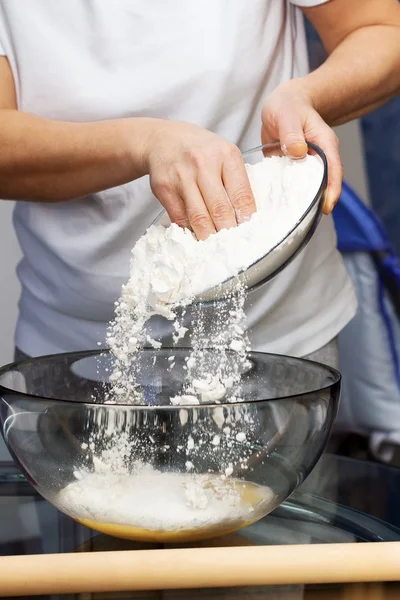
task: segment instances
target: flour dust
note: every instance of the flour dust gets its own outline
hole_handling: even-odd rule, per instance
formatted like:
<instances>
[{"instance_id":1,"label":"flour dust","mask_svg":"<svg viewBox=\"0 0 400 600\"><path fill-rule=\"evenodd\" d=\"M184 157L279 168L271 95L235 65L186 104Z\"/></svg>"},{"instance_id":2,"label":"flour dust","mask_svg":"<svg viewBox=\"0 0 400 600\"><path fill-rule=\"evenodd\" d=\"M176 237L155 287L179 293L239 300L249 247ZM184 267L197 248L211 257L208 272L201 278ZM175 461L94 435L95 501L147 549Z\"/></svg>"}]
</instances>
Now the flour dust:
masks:
<instances>
[{"instance_id":1,"label":"flour dust","mask_svg":"<svg viewBox=\"0 0 400 600\"><path fill-rule=\"evenodd\" d=\"M62 490L56 501L71 516L85 521L164 531L198 530L226 523L237 526L265 514L273 505L275 495L267 486L243 487L249 467L260 458L264 447L262 415L243 387L243 374L249 370L248 354L250 349L244 309L247 289L238 281L227 300L213 305L192 304L196 296L238 273L264 255L287 235L306 212L322 181L322 163L315 157L309 156L304 160L295 162L283 157L270 158L247 168L258 210L250 220L234 228L218 232L204 241L197 241L191 232L177 227L151 226L132 250L130 279L123 288L107 338L114 364L105 405L94 405L88 409L87 422L89 437L82 445L83 463L75 466L75 480ZM186 344L192 348L185 355L178 347L167 352L161 349L162 340L151 334L147 324L154 315L164 317L172 325L172 345ZM152 347L152 364L144 361L143 347ZM158 399L164 388L169 395L159 406Z\"/></svg>"}]
</instances>

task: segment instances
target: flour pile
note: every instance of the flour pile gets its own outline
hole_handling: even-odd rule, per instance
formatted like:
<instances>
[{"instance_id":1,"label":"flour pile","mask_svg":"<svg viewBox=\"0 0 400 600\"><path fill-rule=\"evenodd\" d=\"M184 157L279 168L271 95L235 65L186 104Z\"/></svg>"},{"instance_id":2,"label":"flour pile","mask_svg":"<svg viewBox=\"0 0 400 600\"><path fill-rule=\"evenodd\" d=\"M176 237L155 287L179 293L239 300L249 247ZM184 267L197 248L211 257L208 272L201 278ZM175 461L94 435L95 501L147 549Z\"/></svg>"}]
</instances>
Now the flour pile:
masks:
<instances>
[{"instance_id":1,"label":"flour pile","mask_svg":"<svg viewBox=\"0 0 400 600\"><path fill-rule=\"evenodd\" d=\"M171 533L170 540L178 533L185 539L197 539L203 535L210 536L233 530L258 519L275 506L277 495L270 487L242 480L252 467L253 462L264 458L265 423L256 403L241 403L222 406L198 406L190 410L186 406L176 410L134 410L129 406L91 406L87 412L78 455L72 481L53 498L54 503L63 511L88 526L108 534L135 539L160 539L150 532Z\"/></svg>"},{"instance_id":2,"label":"flour pile","mask_svg":"<svg viewBox=\"0 0 400 600\"><path fill-rule=\"evenodd\" d=\"M119 525L136 529L135 534L140 537L140 530L179 533L241 525L257 518L259 510L264 510L265 504L275 497L269 488L233 480L224 480L216 476L160 472L147 465L137 464L135 472L124 475L101 471L88 474L76 472L76 480L61 491L57 499L57 504L72 517L95 524Z\"/></svg>"},{"instance_id":3,"label":"flour pile","mask_svg":"<svg viewBox=\"0 0 400 600\"><path fill-rule=\"evenodd\" d=\"M266 158L256 165L246 166L258 210L248 221L234 228L218 232L204 241L198 241L189 229L183 229L174 224L167 228L160 225L150 227L133 248L129 282L123 287L122 296L116 307L116 317L108 335L108 343L115 358L115 369L111 378L112 386L109 402L136 402L140 400L135 379L135 355L142 346L161 347L161 342L150 337L144 325L153 314L162 315L173 322L175 344L187 334L183 321L186 309L197 295L238 274L267 253L293 229L306 211L318 191L323 175L323 165L318 157L308 155L304 160L293 161L286 157ZM193 324L192 344L194 350L188 364L186 380L177 403L194 403L202 401L239 400L236 388L246 367L246 355L250 346L245 332L244 313L245 289L239 282L228 301L213 307L215 317L212 336L206 326L206 310L201 305ZM212 353L206 351L206 347L214 349Z\"/></svg>"}]
</instances>

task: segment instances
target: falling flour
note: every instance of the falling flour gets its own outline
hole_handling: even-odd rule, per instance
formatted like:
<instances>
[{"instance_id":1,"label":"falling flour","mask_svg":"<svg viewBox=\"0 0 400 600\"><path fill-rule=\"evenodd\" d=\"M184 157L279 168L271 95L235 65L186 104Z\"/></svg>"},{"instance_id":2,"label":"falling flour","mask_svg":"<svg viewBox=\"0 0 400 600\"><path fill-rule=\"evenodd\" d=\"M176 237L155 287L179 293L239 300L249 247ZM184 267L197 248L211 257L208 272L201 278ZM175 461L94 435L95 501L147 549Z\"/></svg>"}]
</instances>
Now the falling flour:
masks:
<instances>
[{"instance_id":1,"label":"falling flour","mask_svg":"<svg viewBox=\"0 0 400 600\"><path fill-rule=\"evenodd\" d=\"M161 341L151 338L145 326L152 315L162 315L173 322L173 339L176 344L188 333L183 321L186 309L197 295L229 278L234 277L264 255L285 238L300 220L316 195L322 181L323 165L319 157L308 155L304 160L293 161L286 157L265 158L256 165L245 165L258 209L249 220L234 228L220 231L203 241L198 241L190 230L181 228L174 224L166 228L161 225L152 225L138 241L132 251L129 282L123 287L121 299L116 303L116 316L108 333L108 343L115 360L115 368L110 380L112 386L108 402L140 403L141 398L136 381L135 364L138 350L145 346L161 347ZM214 306L211 328L207 317L207 308L199 304L191 317L192 354L189 358L181 394L170 399L173 404L195 404L199 402L239 401L236 390L246 366L246 355L250 348L245 328L244 304L246 293L244 286L238 281L232 295L227 301Z\"/></svg>"},{"instance_id":2,"label":"falling flour","mask_svg":"<svg viewBox=\"0 0 400 600\"><path fill-rule=\"evenodd\" d=\"M241 480L252 466L264 458L265 428L256 404L249 402L249 391L241 397L241 376L248 366L249 342L246 331L244 304L246 297L245 286L237 279L230 296L211 308L198 303L190 307L195 296L237 274L264 255L285 237L300 220L318 191L322 178L322 165L318 158L310 156L297 162L281 157L269 158L247 169L258 211L246 222L234 228L218 232L204 241L197 241L191 231L174 226L151 226L132 249L130 277L116 306L116 315L108 333L108 341L114 361L107 402L126 406L96 407L87 423L89 437L82 442L82 464L76 466L75 480L58 493L55 503L72 517L104 533L136 539L173 539L178 534L191 539L230 531L260 518L274 507L275 495L270 488ZM155 352L144 374L147 381L156 378L158 369L168 390L171 382L178 380L179 391L167 398L168 403L181 408L167 412L131 410L129 404L147 404L139 366L145 353L138 354L143 346L161 347L161 342L150 334L147 323L152 315L160 315L172 321L173 341L175 345L189 333L186 326L190 321L191 352L182 355L177 347L167 355ZM158 359L163 360L161 370L155 366Z\"/></svg>"}]
</instances>

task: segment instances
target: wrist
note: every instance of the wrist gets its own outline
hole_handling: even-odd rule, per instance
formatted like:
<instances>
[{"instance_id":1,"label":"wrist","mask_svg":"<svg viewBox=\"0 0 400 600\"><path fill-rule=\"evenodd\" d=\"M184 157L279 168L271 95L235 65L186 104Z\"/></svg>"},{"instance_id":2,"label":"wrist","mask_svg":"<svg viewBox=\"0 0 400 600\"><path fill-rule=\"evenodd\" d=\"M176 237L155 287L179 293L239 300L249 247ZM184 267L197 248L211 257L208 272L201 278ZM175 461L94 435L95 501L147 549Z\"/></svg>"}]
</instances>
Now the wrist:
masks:
<instances>
[{"instance_id":1,"label":"wrist","mask_svg":"<svg viewBox=\"0 0 400 600\"><path fill-rule=\"evenodd\" d=\"M275 91L291 98L295 98L300 101L304 104L307 104L313 108L316 109L313 95L311 87L308 82L307 76L299 78L293 79L282 84L277 87Z\"/></svg>"},{"instance_id":2,"label":"wrist","mask_svg":"<svg viewBox=\"0 0 400 600\"><path fill-rule=\"evenodd\" d=\"M161 119L145 118L140 118L120 119L118 123L122 134L122 151L125 157L133 168L136 177L140 177L149 173L149 160L150 154L156 143L157 138L160 131L165 125L165 121Z\"/></svg>"}]
</instances>

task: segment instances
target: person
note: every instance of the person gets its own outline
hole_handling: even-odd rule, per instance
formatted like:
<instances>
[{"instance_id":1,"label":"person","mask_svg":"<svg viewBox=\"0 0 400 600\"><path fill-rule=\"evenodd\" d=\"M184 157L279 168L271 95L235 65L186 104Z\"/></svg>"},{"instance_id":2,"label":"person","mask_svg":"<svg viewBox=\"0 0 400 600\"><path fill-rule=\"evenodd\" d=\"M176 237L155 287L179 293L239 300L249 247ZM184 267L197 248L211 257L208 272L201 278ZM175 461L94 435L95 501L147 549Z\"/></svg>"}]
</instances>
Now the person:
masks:
<instances>
[{"instance_id":1,"label":"person","mask_svg":"<svg viewBox=\"0 0 400 600\"><path fill-rule=\"evenodd\" d=\"M199 239L244 220L256 209L240 152L269 141L279 140L286 154L296 159L306 155L306 139L323 148L329 162L329 178L323 220L307 248L272 282L251 294L247 311L253 349L303 356L317 356L335 362L334 338L356 312L356 300L344 266L337 251L335 233L330 214L340 194L342 174L337 138L331 127L352 119L396 96L400 86L400 7L397 0L230 0L151 0L113 0L38 0L28 3L0 0L0 198L17 201L13 220L24 257L17 269L22 288L15 346L27 356L92 348L103 341L122 285L128 280L130 249L164 206L175 223L192 229ZM309 74L302 12L314 24L329 54L325 64Z\"/></svg>"}]
</instances>

